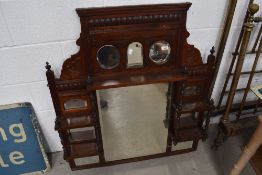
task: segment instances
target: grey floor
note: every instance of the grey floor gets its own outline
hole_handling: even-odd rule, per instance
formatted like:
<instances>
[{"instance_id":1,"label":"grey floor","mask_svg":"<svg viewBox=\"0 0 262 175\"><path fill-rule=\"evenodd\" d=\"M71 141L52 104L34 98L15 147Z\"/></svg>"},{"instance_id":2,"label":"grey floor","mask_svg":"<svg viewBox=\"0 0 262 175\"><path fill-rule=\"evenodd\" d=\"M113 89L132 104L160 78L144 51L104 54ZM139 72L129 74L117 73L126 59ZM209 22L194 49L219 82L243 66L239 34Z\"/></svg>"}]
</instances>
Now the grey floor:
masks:
<instances>
[{"instance_id":1,"label":"grey floor","mask_svg":"<svg viewBox=\"0 0 262 175\"><path fill-rule=\"evenodd\" d=\"M108 108L101 109L101 121L105 154L106 160L113 160L134 157L163 152L165 149L167 132L162 122L164 118L166 101L165 93L167 89L167 85L162 84L158 85L150 85L108 90L100 91L100 97L108 101ZM213 140L216 134L216 126L211 126L209 133L209 139L205 142L200 142L197 151L185 154L162 158L107 167L97 168L85 170L71 171L68 165L63 159L61 152L52 154L50 160L53 168L47 175L105 175L103 174L112 175L129 175L133 174L140 175L152 174L161 175L227 175L230 169L238 158L241 152L241 147L246 141L252 133L252 131L248 131L243 135L236 136L231 138L216 151L210 149ZM251 166L247 165L242 174L245 175L251 175L255 174ZM188 147L188 143L184 143L173 149L180 149Z\"/></svg>"}]
</instances>

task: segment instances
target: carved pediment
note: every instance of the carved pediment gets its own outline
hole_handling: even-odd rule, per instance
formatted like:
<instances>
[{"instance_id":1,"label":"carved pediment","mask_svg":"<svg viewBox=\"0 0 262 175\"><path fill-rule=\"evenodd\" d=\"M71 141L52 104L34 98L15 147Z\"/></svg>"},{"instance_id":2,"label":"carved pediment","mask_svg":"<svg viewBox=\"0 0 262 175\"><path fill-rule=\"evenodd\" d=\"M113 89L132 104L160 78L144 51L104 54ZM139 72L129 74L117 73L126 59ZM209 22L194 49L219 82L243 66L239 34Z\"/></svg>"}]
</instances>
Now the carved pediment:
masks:
<instances>
[{"instance_id":1,"label":"carved pediment","mask_svg":"<svg viewBox=\"0 0 262 175\"><path fill-rule=\"evenodd\" d=\"M159 71L193 65L203 64L200 52L193 45L189 45L186 40L189 34L186 28L187 11L191 5L191 3L182 3L180 4L171 4L151 5L133 6L111 7L101 8L77 9L77 12L80 18L81 24L81 35L77 42L80 47L80 51L64 62L60 78L63 80L78 79L103 75L113 75L118 73L131 72L129 73L146 72L150 70ZM114 45L119 51L121 59L119 66L111 70L104 69L99 66L97 59L97 51L104 45ZM170 57L168 61L161 65L157 65L149 59L149 49L152 43L162 40L167 41L170 45L171 48ZM127 63L127 46L133 42L138 42L142 44L143 48L143 61L144 65L140 68L134 69L128 69L126 65Z\"/></svg>"}]
</instances>

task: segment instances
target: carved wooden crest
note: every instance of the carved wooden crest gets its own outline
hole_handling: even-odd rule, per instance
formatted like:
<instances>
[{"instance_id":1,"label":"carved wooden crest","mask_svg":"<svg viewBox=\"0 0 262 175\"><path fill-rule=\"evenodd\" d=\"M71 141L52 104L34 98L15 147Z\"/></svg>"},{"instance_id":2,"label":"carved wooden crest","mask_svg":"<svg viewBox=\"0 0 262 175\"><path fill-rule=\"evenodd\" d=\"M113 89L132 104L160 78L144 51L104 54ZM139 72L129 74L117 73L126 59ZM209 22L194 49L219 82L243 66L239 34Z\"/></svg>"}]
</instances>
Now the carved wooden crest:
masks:
<instances>
[{"instance_id":1,"label":"carved wooden crest","mask_svg":"<svg viewBox=\"0 0 262 175\"><path fill-rule=\"evenodd\" d=\"M81 23L81 35L77 42L80 47L80 51L64 62L60 78L63 80L80 79L86 79L90 77L94 78L109 75L113 76L130 73L131 74L160 71L181 70L185 66L203 64L199 50L192 45L189 45L186 40L189 35L186 26L187 11L191 5L191 3L183 3L181 4L170 4L154 5L132 6L112 7L102 8L78 9L77 10ZM102 69L98 62L97 57L98 50L105 45L112 45L118 49L120 57L120 62L118 66L112 69ZM159 66L149 59L149 50L153 43L158 41L166 41L170 46L170 51L169 60ZM136 68L127 68L127 55L128 45L133 42L140 42L143 48L143 66Z\"/></svg>"}]
</instances>

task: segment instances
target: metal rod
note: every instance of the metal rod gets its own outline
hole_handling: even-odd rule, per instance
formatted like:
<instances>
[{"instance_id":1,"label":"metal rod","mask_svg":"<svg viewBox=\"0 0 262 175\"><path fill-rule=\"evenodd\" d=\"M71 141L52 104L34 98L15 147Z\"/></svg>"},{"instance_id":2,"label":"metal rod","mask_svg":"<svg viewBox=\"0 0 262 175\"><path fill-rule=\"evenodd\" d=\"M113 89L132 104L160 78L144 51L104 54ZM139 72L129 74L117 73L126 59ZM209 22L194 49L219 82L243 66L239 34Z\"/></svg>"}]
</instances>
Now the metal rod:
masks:
<instances>
[{"instance_id":1,"label":"metal rod","mask_svg":"<svg viewBox=\"0 0 262 175\"><path fill-rule=\"evenodd\" d=\"M243 39L240 48L239 56L237 60L235 71L235 75L233 77L232 83L231 85L229 94L227 99L225 112L221 120L224 123L228 123L229 121L229 115L235 93L236 88L237 90L237 86L240 76L241 70L243 66L245 56L247 48L251 33L253 29L253 22L254 14L259 10L259 6L256 4L250 4L248 8L250 15L247 22L245 23L244 28Z\"/></svg>"},{"instance_id":2,"label":"metal rod","mask_svg":"<svg viewBox=\"0 0 262 175\"><path fill-rule=\"evenodd\" d=\"M250 51L245 54L256 54L258 52L256 51Z\"/></svg>"},{"instance_id":3,"label":"metal rod","mask_svg":"<svg viewBox=\"0 0 262 175\"><path fill-rule=\"evenodd\" d=\"M242 74L240 75L249 74L251 73L251 71L245 71L240 73ZM255 73L262 73L262 70L257 70L255 71L253 72ZM234 75L235 74L231 73L230 76ZM261 52L260 51L260 53L261 53Z\"/></svg>"},{"instance_id":4,"label":"metal rod","mask_svg":"<svg viewBox=\"0 0 262 175\"><path fill-rule=\"evenodd\" d=\"M256 38L255 42L251 51L252 52L256 52L256 50L259 40L261 37L262 30L262 26L261 24L260 29ZM258 52L260 52L259 50Z\"/></svg>"},{"instance_id":5,"label":"metal rod","mask_svg":"<svg viewBox=\"0 0 262 175\"><path fill-rule=\"evenodd\" d=\"M229 5L228 3L227 13L224 25L224 28L222 32L222 36L218 47L218 51L216 57L215 64L215 68L212 80L213 80L212 84L211 85L210 92L214 91L213 90L214 86L216 77L217 77L218 71L219 70L222 59L226 44L230 30L234 14L237 2L237 0L230 0ZM254 0L250 0L252 1ZM209 93L211 94L213 93Z\"/></svg>"},{"instance_id":6,"label":"metal rod","mask_svg":"<svg viewBox=\"0 0 262 175\"><path fill-rule=\"evenodd\" d=\"M226 79L224 83L223 88L221 92L219 100L217 105L217 109L218 109L222 106L221 105L223 99L224 93L225 95L226 88L228 84L230 76L228 75L232 72L237 56L237 55L238 54L233 54L233 58L232 58L230 66L228 72ZM244 25L248 18L249 14L248 9L246 12L245 18L243 22L242 28L240 33L239 36L235 50L235 52L233 53L238 53L240 45L242 41L244 30ZM249 5L253 3L254 0L250 0L249 3Z\"/></svg>"},{"instance_id":7,"label":"metal rod","mask_svg":"<svg viewBox=\"0 0 262 175\"><path fill-rule=\"evenodd\" d=\"M239 120L240 117L243 109L243 107L245 104L246 98L251 85L251 83L253 79L255 73L254 73L256 69L257 64L260 56L260 52L262 51L262 41L261 39L258 47L258 51L255 58L252 68L248 81L244 94L242 100L240 108L237 116L237 120Z\"/></svg>"},{"instance_id":8,"label":"metal rod","mask_svg":"<svg viewBox=\"0 0 262 175\"><path fill-rule=\"evenodd\" d=\"M247 89L245 88L240 88L235 90L237 92L245 91ZM229 93L231 91L225 91L225 93Z\"/></svg>"},{"instance_id":9,"label":"metal rod","mask_svg":"<svg viewBox=\"0 0 262 175\"><path fill-rule=\"evenodd\" d=\"M255 17L254 19L254 23L255 22L257 23L262 22L262 17L260 15L259 17Z\"/></svg>"}]
</instances>

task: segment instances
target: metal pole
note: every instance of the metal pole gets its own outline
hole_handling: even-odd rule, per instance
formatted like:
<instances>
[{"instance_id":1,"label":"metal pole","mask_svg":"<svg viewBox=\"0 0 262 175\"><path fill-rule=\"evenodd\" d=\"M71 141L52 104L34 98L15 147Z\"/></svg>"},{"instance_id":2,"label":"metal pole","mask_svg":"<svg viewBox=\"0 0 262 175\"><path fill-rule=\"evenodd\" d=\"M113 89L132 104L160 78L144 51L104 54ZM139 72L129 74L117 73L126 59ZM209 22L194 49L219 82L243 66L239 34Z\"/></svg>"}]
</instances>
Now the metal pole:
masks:
<instances>
[{"instance_id":1,"label":"metal pole","mask_svg":"<svg viewBox=\"0 0 262 175\"><path fill-rule=\"evenodd\" d=\"M243 66L245 56L248 44L253 27L254 14L259 10L259 6L256 4L250 4L248 8L250 15L247 22L246 22L244 26L244 30L243 39L240 48L239 56L237 62L235 70L235 74L234 74L228 97L224 114L221 120L224 123L228 123L229 121L229 115L235 93L240 76L241 70Z\"/></svg>"},{"instance_id":2,"label":"metal pole","mask_svg":"<svg viewBox=\"0 0 262 175\"><path fill-rule=\"evenodd\" d=\"M241 115L243 108L244 107L247 95L250 89L251 83L253 79L255 72L256 68L260 55L260 54L262 50L262 39L261 39L258 47L258 51L257 51L256 55L252 68L249 78L245 91L243 97L240 107L240 109L237 116L237 121L238 121Z\"/></svg>"},{"instance_id":3,"label":"metal pole","mask_svg":"<svg viewBox=\"0 0 262 175\"><path fill-rule=\"evenodd\" d=\"M218 72L221 62L225 48L225 47L229 33L233 18L235 10L236 4L237 4L237 0L230 0L227 10L227 13L225 21L224 28L222 32L222 36L219 44L217 53L215 63L214 65L216 66L214 72L212 80L213 80L211 86L211 91L209 92L212 92L214 87L216 77L217 77ZM212 94L213 93L210 93L210 97Z\"/></svg>"},{"instance_id":4,"label":"metal pole","mask_svg":"<svg viewBox=\"0 0 262 175\"><path fill-rule=\"evenodd\" d=\"M255 53L256 52L256 48L258 43L261 36L262 30L262 24L261 26L257 36L256 40L251 51L251 53Z\"/></svg>"},{"instance_id":5,"label":"metal pole","mask_svg":"<svg viewBox=\"0 0 262 175\"><path fill-rule=\"evenodd\" d=\"M217 105L217 109L219 109L221 106L222 101L226 90L226 88L228 84L230 78L230 74L231 74L237 57L237 53L239 52L239 48L243 37L244 28L244 24L245 24L248 18L249 14L248 9L246 12L245 18L243 22L242 28L240 33L239 36L235 50L233 54L233 58L232 58L231 62L226 79L224 83L224 85L220 95L219 101ZM249 5L253 3L254 0L250 0L249 3ZM216 78L215 76L214 78Z\"/></svg>"}]
</instances>

